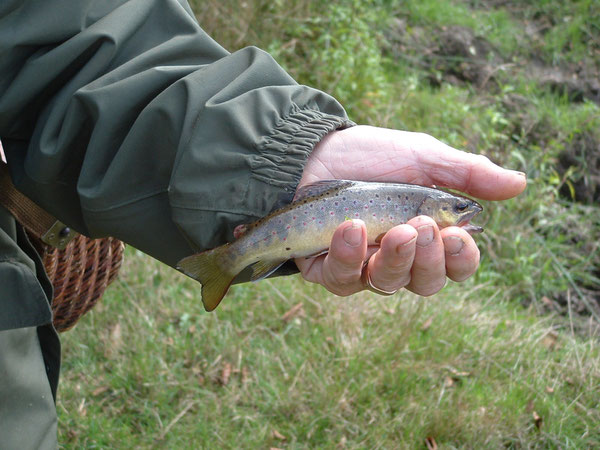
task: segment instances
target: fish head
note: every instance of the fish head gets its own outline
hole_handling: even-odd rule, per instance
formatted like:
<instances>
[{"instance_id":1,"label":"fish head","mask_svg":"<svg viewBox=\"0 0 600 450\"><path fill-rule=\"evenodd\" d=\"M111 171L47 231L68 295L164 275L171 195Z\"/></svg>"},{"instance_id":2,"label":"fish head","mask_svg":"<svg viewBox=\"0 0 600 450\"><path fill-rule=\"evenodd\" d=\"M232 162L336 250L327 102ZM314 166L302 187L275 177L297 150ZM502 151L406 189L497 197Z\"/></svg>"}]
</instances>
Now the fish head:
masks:
<instances>
[{"instance_id":1,"label":"fish head","mask_svg":"<svg viewBox=\"0 0 600 450\"><path fill-rule=\"evenodd\" d=\"M426 215L432 217L441 228L449 226L458 226L463 227L469 225L469 221L483 210L482 206L477 202L466 197L459 196L444 192L440 192L440 194L428 196L424 199L417 212L418 215ZM471 228L477 228L472 225Z\"/></svg>"}]
</instances>

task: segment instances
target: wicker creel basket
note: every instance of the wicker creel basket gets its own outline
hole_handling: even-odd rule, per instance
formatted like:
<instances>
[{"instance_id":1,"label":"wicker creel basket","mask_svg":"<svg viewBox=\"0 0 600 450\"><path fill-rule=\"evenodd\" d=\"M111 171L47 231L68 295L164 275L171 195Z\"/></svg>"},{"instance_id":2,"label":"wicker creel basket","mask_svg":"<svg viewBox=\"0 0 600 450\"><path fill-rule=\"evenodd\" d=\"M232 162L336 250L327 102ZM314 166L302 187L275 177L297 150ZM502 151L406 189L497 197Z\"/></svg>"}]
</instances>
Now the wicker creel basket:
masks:
<instances>
[{"instance_id":1,"label":"wicker creel basket","mask_svg":"<svg viewBox=\"0 0 600 450\"><path fill-rule=\"evenodd\" d=\"M124 245L120 240L113 238L91 239L82 235L78 235L62 250L55 248L44 243L37 237L29 232L29 237L41 256L48 276L54 288L54 296L52 301L53 321L55 328L60 332L65 331L73 327L80 317L91 309L98 301L107 287L116 277L122 262Z\"/></svg>"},{"instance_id":2,"label":"wicker creel basket","mask_svg":"<svg viewBox=\"0 0 600 450\"><path fill-rule=\"evenodd\" d=\"M73 232L17 190L12 183L6 164L0 162L0 204L6 208L25 229L32 243L42 258L45 269L54 288L54 296L52 301L53 323L58 331L65 331L73 327L79 318L95 305L109 284L115 279L122 262L124 245L121 241L112 237L93 239Z\"/></svg>"}]
</instances>

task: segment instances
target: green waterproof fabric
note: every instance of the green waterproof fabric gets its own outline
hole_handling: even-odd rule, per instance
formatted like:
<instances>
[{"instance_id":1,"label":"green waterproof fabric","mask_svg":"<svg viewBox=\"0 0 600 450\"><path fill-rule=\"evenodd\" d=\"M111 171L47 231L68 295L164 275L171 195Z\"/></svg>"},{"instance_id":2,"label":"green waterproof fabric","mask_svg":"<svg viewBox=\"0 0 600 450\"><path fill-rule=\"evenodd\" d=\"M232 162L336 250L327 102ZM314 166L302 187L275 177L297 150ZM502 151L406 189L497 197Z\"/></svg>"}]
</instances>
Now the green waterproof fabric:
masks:
<instances>
[{"instance_id":1,"label":"green waterproof fabric","mask_svg":"<svg viewBox=\"0 0 600 450\"><path fill-rule=\"evenodd\" d=\"M20 329L0 331L0 401L0 447L4 450L21 450L26 449L49 450L57 449L57 416L52 389L44 367L43 352L36 328L24 328Z\"/></svg>"},{"instance_id":2,"label":"green waterproof fabric","mask_svg":"<svg viewBox=\"0 0 600 450\"><path fill-rule=\"evenodd\" d=\"M51 315L49 299L52 298L52 289L43 270L41 260L29 242L23 230L6 209L0 205L0 330L29 327L45 324L51 322Z\"/></svg>"},{"instance_id":3,"label":"green waterproof fabric","mask_svg":"<svg viewBox=\"0 0 600 450\"><path fill-rule=\"evenodd\" d=\"M267 53L252 47L229 53L203 32L186 2L173 0L3 0L0 4L0 138L3 143L13 181L21 191L69 226L92 237L114 236L172 266L184 256L231 240L233 227L264 216L280 203L291 200L305 161L314 146L327 132L352 125L339 103L322 92L297 84ZM48 319L41 309L32 308L28 325ZM0 265L0 277L14 277L16 268ZM0 307L4 312L10 296L0 291Z\"/></svg>"}]
</instances>

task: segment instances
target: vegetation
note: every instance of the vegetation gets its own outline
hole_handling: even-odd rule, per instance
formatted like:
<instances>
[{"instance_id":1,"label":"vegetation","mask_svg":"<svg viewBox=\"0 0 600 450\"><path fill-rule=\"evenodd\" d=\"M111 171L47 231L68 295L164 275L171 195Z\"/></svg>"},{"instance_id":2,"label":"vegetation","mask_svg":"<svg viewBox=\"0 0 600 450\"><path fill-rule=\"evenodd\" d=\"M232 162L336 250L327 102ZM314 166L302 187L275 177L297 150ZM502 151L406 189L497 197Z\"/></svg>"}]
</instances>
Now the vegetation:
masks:
<instances>
[{"instance_id":1,"label":"vegetation","mask_svg":"<svg viewBox=\"0 0 600 450\"><path fill-rule=\"evenodd\" d=\"M337 96L355 122L426 132L454 146L489 156L495 161L528 174L528 191L513 201L485 204L485 233L478 238L483 256L479 272L465 283L451 283L438 295L425 299L406 293L383 299L368 293L340 299L296 276L237 286L215 313L204 313L197 284L130 248L120 280L111 287L99 305L63 337L64 360L59 398L59 440L65 448L447 448L600 448L600 352L598 343L600 318L600 106L600 5L594 0L542 0L535 2L487 0L333 0L327 3L314 0L209 0L192 4L204 29L231 51L252 44L268 50L299 82L320 88Z\"/></svg>"}]
</instances>

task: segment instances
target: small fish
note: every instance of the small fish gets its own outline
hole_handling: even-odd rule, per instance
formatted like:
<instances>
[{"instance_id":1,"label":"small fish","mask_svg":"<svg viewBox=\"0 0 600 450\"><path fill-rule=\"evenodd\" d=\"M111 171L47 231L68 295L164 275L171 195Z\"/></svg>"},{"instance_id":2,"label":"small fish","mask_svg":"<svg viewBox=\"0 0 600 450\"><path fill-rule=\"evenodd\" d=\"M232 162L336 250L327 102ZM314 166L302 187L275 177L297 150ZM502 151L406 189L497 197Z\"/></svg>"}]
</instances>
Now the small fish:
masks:
<instances>
[{"instance_id":1,"label":"small fish","mask_svg":"<svg viewBox=\"0 0 600 450\"><path fill-rule=\"evenodd\" d=\"M233 242L181 259L177 269L202 283L202 299L206 310L211 311L218 306L235 277L248 266L252 265L252 281L260 280L270 275L289 259L316 256L327 252L333 233L340 223L349 219L361 219L366 223L369 245L378 244L389 229L419 215L431 216L440 227L461 226L470 233L482 232L482 228L469 224L470 220L482 211L482 207L473 200L437 189L408 184L364 182L344 180L328 180L305 186L298 191L296 200L290 204L249 225L244 226L239 238Z\"/></svg>"}]
</instances>

